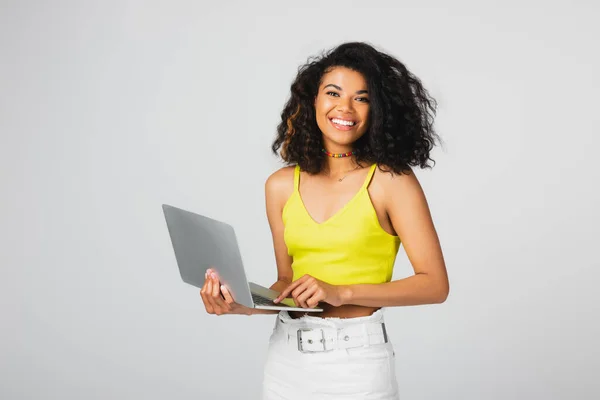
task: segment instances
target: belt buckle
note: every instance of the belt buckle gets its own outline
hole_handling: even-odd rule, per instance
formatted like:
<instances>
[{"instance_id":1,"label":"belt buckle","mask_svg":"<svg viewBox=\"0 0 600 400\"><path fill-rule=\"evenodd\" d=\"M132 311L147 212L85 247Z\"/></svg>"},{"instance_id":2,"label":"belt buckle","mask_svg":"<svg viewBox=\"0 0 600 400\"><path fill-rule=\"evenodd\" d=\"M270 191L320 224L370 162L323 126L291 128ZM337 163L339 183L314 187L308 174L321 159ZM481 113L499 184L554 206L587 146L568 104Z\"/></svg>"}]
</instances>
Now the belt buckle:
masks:
<instances>
[{"instance_id":1,"label":"belt buckle","mask_svg":"<svg viewBox=\"0 0 600 400\"><path fill-rule=\"evenodd\" d=\"M320 342L323 348L322 349L314 350L307 350L303 348L302 332L308 332L313 331L316 329L306 328L300 328L297 332L298 350L302 353L311 353L322 352L327 351L326 346L325 339L324 330L319 328L321 332L321 337ZM308 339L309 344L312 344L312 339Z\"/></svg>"}]
</instances>

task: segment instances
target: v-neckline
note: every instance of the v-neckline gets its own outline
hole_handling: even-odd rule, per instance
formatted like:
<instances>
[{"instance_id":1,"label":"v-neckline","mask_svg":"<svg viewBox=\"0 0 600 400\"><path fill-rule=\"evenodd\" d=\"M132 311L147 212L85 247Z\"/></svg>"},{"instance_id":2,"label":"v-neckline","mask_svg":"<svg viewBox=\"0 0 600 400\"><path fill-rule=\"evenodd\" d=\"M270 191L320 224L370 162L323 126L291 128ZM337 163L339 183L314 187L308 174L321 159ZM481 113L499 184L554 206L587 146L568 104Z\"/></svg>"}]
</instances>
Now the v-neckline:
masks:
<instances>
[{"instance_id":1,"label":"v-neckline","mask_svg":"<svg viewBox=\"0 0 600 400\"><path fill-rule=\"evenodd\" d=\"M312 222L318 226L324 225L328 223L346 210L359 196L366 189L363 185L358 191L351 199L347 202L339 209L328 218L321 222L316 221L306 207L303 200L298 188L298 197L304 211L307 216Z\"/></svg>"},{"instance_id":2,"label":"v-neckline","mask_svg":"<svg viewBox=\"0 0 600 400\"><path fill-rule=\"evenodd\" d=\"M370 166L368 171L363 183L359 189L348 202L347 202L339 209L328 218L321 222L316 221L306 207L304 201L300 192L300 175L298 175L298 182L296 190L300 203L304 212L307 216L315 225L320 226L324 225L335 219L337 217L350 207L353 202L363 193L361 192L368 190L368 183L371 173ZM300 172L297 173L300 174Z\"/></svg>"}]
</instances>

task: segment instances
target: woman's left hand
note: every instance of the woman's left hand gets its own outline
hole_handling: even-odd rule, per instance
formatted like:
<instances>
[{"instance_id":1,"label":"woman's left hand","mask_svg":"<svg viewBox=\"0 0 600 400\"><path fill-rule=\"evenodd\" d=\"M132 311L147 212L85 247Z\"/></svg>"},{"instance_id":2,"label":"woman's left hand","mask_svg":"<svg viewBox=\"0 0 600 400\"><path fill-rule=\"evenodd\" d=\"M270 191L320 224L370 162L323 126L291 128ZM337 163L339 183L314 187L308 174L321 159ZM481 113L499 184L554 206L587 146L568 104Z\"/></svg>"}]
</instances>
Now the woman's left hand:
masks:
<instances>
[{"instance_id":1,"label":"woman's left hand","mask_svg":"<svg viewBox=\"0 0 600 400\"><path fill-rule=\"evenodd\" d=\"M287 297L291 296L296 304L303 308L313 308L317 306L319 302L325 302L334 306L341 306L343 303L341 293L341 286L337 286L326 283L309 275L305 275L291 284L286 288L280 294L274 301L276 303Z\"/></svg>"}]
</instances>

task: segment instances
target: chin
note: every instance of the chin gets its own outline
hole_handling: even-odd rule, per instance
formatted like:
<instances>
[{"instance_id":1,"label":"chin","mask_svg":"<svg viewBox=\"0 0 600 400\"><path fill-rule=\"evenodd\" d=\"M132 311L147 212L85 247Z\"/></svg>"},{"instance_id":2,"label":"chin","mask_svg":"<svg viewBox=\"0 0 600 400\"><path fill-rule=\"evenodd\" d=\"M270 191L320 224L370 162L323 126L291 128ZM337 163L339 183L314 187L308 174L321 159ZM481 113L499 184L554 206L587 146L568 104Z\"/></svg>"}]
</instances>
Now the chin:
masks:
<instances>
[{"instance_id":1,"label":"chin","mask_svg":"<svg viewBox=\"0 0 600 400\"><path fill-rule=\"evenodd\" d=\"M325 137L325 141L336 146L343 147L352 147L352 146L355 141L355 140L350 139L345 139L333 138L329 136L330 137Z\"/></svg>"},{"instance_id":2,"label":"chin","mask_svg":"<svg viewBox=\"0 0 600 400\"><path fill-rule=\"evenodd\" d=\"M346 135L337 133L335 134L329 134L323 135L325 139L329 142L339 146L345 146L349 147L353 145L362 135Z\"/></svg>"}]
</instances>

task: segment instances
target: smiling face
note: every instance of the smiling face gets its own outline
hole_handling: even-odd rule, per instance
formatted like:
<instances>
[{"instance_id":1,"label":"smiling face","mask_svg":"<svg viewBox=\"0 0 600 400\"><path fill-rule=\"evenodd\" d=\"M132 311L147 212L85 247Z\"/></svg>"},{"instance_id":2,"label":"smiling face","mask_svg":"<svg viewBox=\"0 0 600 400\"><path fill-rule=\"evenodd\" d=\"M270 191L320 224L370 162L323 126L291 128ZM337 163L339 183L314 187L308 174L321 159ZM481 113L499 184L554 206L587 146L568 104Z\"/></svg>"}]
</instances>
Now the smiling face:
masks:
<instances>
[{"instance_id":1,"label":"smiling face","mask_svg":"<svg viewBox=\"0 0 600 400\"><path fill-rule=\"evenodd\" d=\"M326 150L334 152L343 152L350 151L353 143L365 133L368 127L369 99L366 82L362 74L344 67L336 67L324 74L315 100L315 111L317 124L322 133Z\"/></svg>"}]
</instances>

